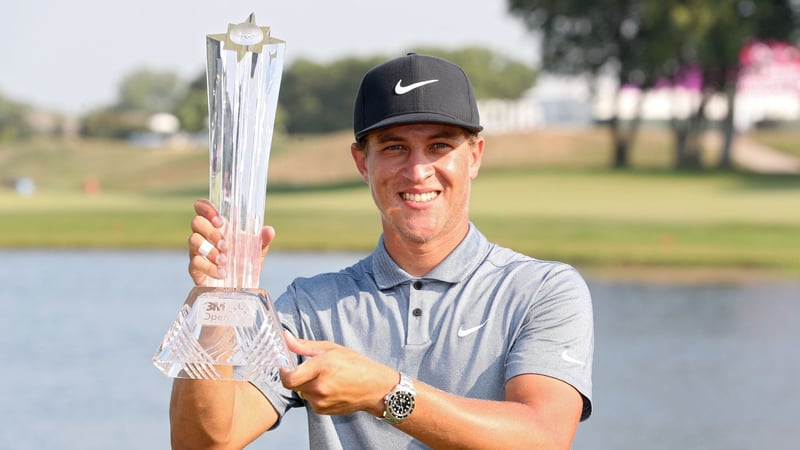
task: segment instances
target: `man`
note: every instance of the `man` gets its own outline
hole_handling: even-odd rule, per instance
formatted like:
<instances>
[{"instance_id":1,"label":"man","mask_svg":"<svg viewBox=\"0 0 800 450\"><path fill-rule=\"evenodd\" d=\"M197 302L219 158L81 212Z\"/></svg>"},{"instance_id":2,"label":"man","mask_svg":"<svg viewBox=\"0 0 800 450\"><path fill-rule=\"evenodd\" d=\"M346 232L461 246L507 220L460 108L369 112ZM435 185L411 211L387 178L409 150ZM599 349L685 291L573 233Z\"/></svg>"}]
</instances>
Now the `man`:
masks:
<instances>
[{"instance_id":1,"label":"man","mask_svg":"<svg viewBox=\"0 0 800 450\"><path fill-rule=\"evenodd\" d=\"M290 349L299 356L297 369L281 371L281 382L257 384L175 379L170 413L174 447L241 448L275 425L289 408L307 406L311 448L385 449L396 448L570 448L578 423L591 413L591 369L593 353L592 305L587 287L575 270L567 265L536 260L490 243L468 220L471 182L478 174L484 147L474 94L466 74L458 66L438 58L411 53L373 68L363 78L355 103L354 122L355 140L350 153L380 212L383 233L373 254L342 271L294 281L276 303ZM224 269L224 248L219 231L221 220L208 201L198 201L190 239L190 274L197 285ZM263 228L264 255L275 234L273 228ZM206 257L198 252L207 240L216 246Z\"/></svg>"}]
</instances>

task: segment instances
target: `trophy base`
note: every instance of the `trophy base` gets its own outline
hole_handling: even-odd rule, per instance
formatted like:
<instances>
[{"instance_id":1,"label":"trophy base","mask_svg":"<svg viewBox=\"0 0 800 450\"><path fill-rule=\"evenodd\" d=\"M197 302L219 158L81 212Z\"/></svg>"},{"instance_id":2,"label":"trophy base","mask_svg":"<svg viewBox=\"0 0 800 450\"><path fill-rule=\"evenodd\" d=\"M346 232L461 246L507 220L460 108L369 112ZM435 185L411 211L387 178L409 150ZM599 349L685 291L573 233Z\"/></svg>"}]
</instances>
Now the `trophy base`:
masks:
<instances>
[{"instance_id":1,"label":"trophy base","mask_svg":"<svg viewBox=\"0 0 800 450\"><path fill-rule=\"evenodd\" d=\"M260 289L240 289L205 287L195 287L191 291L153 358L154 365L167 376L175 378L253 381L278 381L280 367L294 367L293 357L286 347L281 326L271 300L266 292Z\"/></svg>"}]
</instances>

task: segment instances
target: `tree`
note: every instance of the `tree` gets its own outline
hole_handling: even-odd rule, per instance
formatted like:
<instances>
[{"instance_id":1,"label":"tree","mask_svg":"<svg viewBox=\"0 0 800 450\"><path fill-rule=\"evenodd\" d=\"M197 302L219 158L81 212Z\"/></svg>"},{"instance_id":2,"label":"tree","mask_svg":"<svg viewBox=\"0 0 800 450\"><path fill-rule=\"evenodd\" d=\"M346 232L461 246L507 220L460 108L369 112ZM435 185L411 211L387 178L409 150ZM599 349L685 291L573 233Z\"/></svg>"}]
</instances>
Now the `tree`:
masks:
<instances>
[{"instance_id":1,"label":"tree","mask_svg":"<svg viewBox=\"0 0 800 450\"><path fill-rule=\"evenodd\" d=\"M192 80L183 96L177 100L174 109L173 114L179 119L182 129L191 132L198 132L205 129L208 115L208 102L206 74L203 72Z\"/></svg>"},{"instance_id":2,"label":"tree","mask_svg":"<svg viewBox=\"0 0 800 450\"><path fill-rule=\"evenodd\" d=\"M595 79L604 71L613 73L617 81L617 91L615 98L619 97L621 87L631 82L643 88L654 85L658 72L657 67L665 65L664 57L665 49L661 26L649 26L659 18L658 0L509 0L510 12L524 21L527 27L540 33L542 38L542 68L550 72L571 75L587 75L591 79ZM615 108L608 122L614 150L613 166L624 167L628 164L628 151L634 140L639 127L639 114L625 128Z\"/></svg>"},{"instance_id":3,"label":"tree","mask_svg":"<svg viewBox=\"0 0 800 450\"><path fill-rule=\"evenodd\" d=\"M32 135L33 131L26 118L29 108L22 104L7 98L0 94L0 142L11 141L26 138Z\"/></svg>"},{"instance_id":4,"label":"tree","mask_svg":"<svg viewBox=\"0 0 800 450\"><path fill-rule=\"evenodd\" d=\"M84 115L81 120L80 134L83 136L116 139L125 139L135 132L143 132L147 131L147 124L148 114L141 111L130 110L126 111L114 106L96 108Z\"/></svg>"},{"instance_id":5,"label":"tree","mask_svg":"<svg viewBox=\"0 0 800 450\"><path fill-rule=\"evenodd\" d=\"M699 136L706 129L705 107L713 94L727 92L730 113L724 122L727 129L725 158L729 158L730 141L732 137L733 111L739 52L748 40L765 38L788 39L797 28L797 14L800 3L796 0L616 0L509 0L510 11L523 19L528 27L539 31L543 38L542 55L543 65L547 70L559 73L597 75L601 69L609 69L615 74L619 87L631 82L645 92L661 79L668 79L675 85L686 82L688 74L696 73L700 80L700 101L690 117L683 119L674 118L671 122L675 136L676 164L680 167L697 167L699 163ZM635 117L627 132L623 132L616 114L609 122L614 145L614 166L623 168L627 163L627 154L638 126L639 116Z\"/></svg>"},{"instance_id":6,"label":"tree","mask_svg":"<svg viewBox=\"0 0 800 450\"><path fill-rule=\"evenodd\" d=\"M176 74L168 71L160 72L147 69L139 69L124 77L120 84L117 98L114 104L97 108L82 117L81 135L88 136L122 139L129 137L134 132L147 131L149 117L156 113L173 111L179 101L187 90L184 81Z\"/></svg>"},{"instance_id":7,"label":"tree","mask_svg":"<svg viewBox=\"0 0 800 450\"><path fill-rule=\"evenodd\" d=\"M186 90L185 84L177 74L167 71L155 71L148 69L141 69L133 72L125 77L120 84L118 98L116 106L121 110L132 111L139 111L150 113L168 112L173 110L179 99L183 97Z\"/></svg>"},{"instance_id":8,"label":"tree","mask_svg":"<svg viewBox=\"0 0 800 450\"><path fill-rule=\"evenodd\" d=\"M286 114L285 126L288 133L316 133L343 130L352 126L352 114L353 102L362 76L370 68L379 63L383 58L347 58L335 61L329 64L321 64L305 59L299 59L286 69L283 75L279 103Z\"/></svg>"},{"instance_id":9,"label":"tree","mask_svg":"<svg viewBox=\"0 0 800 450\"><path fill-rule=\"evenodd\" d=\"M285 124L288 133L316 133L343 130L351 127L353 102L362 77L369 69L386 60L382 55L368 58L344 58L328 64L317 63L306 59L297 60L284 72L279 102L285 114ZM482 48L468 48L452 51L430 48L418 48L417 52L446 58L462 66L469 74L478 98L518 98L534 84L536 74L530 67Z\"/></svg>"},{"instance_id":10,"label":"tree","mask_svg":"<svg viewBox=\"0 0 800 450\"><path fill-rule=\"evenodd\" d=\"M476 47L469 47L450 51L434 48L418 48L418 53L427 54L447 59L461 66L469 76L477 99L518 99L529 89L531 88L536 80L537 72L527 65L500 54L495 53L488 49Z\"/></svg>"},{"instance_id":11,"label":"tree","mask_svg":"<svg viewBox=\"0 0 800 450\"><path fill-rule=\"evenodd\" d=\"M754 41L769 40L788 41L797 39L798 17L800 10L800 2L783 0L719 0L718 2L692 3L683 6L683 10L676 17L681 19L683 29L697 26L691 18L699 16L707 18L700 25L704 32L694 40L693 52L683 53L691 57L685 62L700 67L703 81L703 100L717 93L723 93L727 104L727 114L722 124L723 144L718 168L726 169L731 167L731 148L734 135L734 119L737 84L741 70L741 55L743 47Z\"/></svg>"}]
</instances>

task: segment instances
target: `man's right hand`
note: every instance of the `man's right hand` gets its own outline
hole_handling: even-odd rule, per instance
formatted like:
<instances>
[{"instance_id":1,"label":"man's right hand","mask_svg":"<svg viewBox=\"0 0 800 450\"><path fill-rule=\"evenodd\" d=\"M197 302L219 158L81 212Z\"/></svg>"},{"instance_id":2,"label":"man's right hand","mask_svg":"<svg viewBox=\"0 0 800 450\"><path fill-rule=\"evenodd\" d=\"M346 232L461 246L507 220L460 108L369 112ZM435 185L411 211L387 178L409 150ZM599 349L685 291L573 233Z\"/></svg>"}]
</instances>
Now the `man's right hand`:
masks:
<instances>
[{"instance_id":1,"label":"man's right hand","mask_svg":"<svg viewBox=\"0 0 800 450\"><path fill-rule=\"evenodd\" d=\"M195 285L202 286L206 284L207 277L221 279L225 277L227 243L224 239L222 229L224 225L224 220L210 201L202 199L195 202L194 208L197 215L192 219L191 224L192 233L188 239L189 259L188 271ZM275 234L274 229L268 225L261 229L261 265ZM200 248L207 240L213 247L206 256L200 253Z\"/></svg>"}]
</instances>

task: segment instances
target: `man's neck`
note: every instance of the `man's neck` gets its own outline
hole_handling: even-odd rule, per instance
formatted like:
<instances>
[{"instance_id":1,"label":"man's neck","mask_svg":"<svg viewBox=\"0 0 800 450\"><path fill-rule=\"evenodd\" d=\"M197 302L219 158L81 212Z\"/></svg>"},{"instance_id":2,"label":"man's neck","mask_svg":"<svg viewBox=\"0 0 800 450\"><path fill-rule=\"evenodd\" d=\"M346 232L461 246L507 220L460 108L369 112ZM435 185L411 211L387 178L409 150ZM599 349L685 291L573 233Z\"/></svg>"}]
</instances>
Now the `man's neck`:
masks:
<instances>
[{"instance_id":1,"label":"man's neck","mask_svg":"<svg viewBox=\"0 0 800 450\"><path fill-rule=\"evenodd\" d=\"M469 229L468 223L458 229L427 242L418 242L407 239L395 232L388 232L384 229L384 243L386 250L398 266L414 277L422 277L431 271L449 255L461 242L465 237Z\"/></svg>"}]
</instances>

